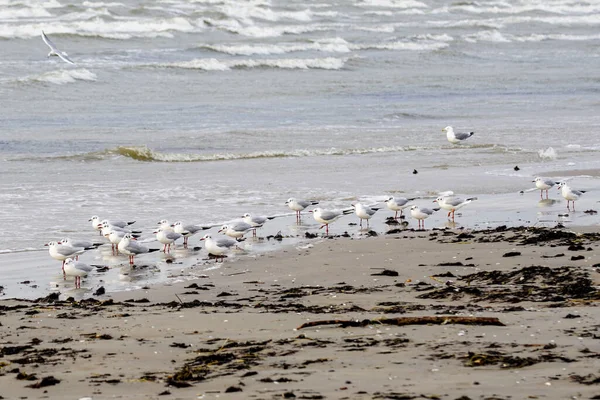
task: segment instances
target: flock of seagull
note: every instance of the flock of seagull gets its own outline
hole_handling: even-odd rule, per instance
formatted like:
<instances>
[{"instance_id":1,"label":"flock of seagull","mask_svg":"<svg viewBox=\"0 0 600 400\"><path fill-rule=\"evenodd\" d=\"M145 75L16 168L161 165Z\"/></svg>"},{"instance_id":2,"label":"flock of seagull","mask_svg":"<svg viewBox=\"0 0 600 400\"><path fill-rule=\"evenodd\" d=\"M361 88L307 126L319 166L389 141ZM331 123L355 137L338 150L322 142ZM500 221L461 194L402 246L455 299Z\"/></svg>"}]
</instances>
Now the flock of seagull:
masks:
<instances>
[{"instance_id":1,"label":"flock of seagull","mask_svg":"<svg viewBox=\"0 0 600 400\"><path fill-rule=\"evenodd\" d=\"M148 247L136 240L142 232L131 228L136 221L102 220L96 215L89 219L94 229L111 244L111 250L114 255L128 255L130 265L134 265L136 256L157 251L169 253L177 240L183 239L183 248L188 247L188 239L200 232L216 226L187 225L179 221L172 223L166 220L159 221L154 232L157 241L163 245L162 249ZM241 217L221 226L216 234L207 233L200 239L204 244L205 250L218 261L222 262L228 252L236 247L250 231L256 237L256 229L262 227L266 222L274 217L245 214ZM441 209L446 209L448 218L454 221L456 211L476 200L476 196L464 199L456 196L451 191L441 193L433 202L438 204L433 208L421 207L411 203L417 198L390 197L384 202L388 209L394 212L393 220L404 219L403 213L408 207L412 218L418 220L418 229L424 229L425 220ZM73 276L76 288L81 288L81 278L86 276L95 268L78 260L79 256L88 250L95 249L104 244L85 240L74 240L66 238L46 243L51 257L62 262L63 277ZM318 207L309 210L315 221L321 224L320 229L324 228L329 236L329 225L348 214L354 213L359 219L361 229L364 221L368 229L370 220L380 208L376 205L368 205L357 202L350 209L328 210ZM577 200L586 192L574 190L568 186L566 182L558 182L546 178L538 177L533 181L536 187L530 190L540 190L541 199L545 190L548 199L548 190L557 184L561 194L567 201L567 208ZM317 201L290 198L285 203L295 214L297 223L301 224L302 212L309 207L318 205Z\"/></svg>"},{"instance_id":2,"label":"flock of seagull","mask_svg":"<svg viewBox=\"0 0 600 400\"><path fill-rule=\"evenodd\" d=\"M242 218L222 226L216 235L206 234L199 240L204 242L206 251L218 260L223 261L226 253L237 245L250 230L256 237L256 229L261 227L270 219L275 217L255 216L246 213ZM134 265L135 256L161 250L149 248L136 240L141 232L130 229L131 222L124 221L102 220L95 215L89 220L94 228L111 243L113 253L127 255L130 265ZM441 209L448 211L448 217L454 222L455 212L478 198L474 197L464 199L454 196L452 192L444 192L436 199L437 207L433 208L420 207L410 203L416 198L391 197L385 201L386 206L395 213L393 219L403 218L403 211L410 206L410 216L418 221L418 228L423 230L426 219ZM73 276L75 280L75 287L80 288L82 278L95 268L78 261L78 257L87 250L96 248L102 244L88 241L74 241L69 238L47 243L52 258L62 261L63 276ZM163 244L163 252L168 253L177 240L183 238L183 246L187 249L189 237L213 227L211 226L186 225L179 221L172 224L162 219L154 233L158 241ZM354 213L359 217L361 229L365 220L367 228L370 220L379 209L376 205L352 204L352 209L338 210L327 210L318 207L309 211L329 236L329 225L347 214ZM539 189L541 199L545 190L548 199L548 190L557 185L562 195L567 201L567 210L577 200L586 192L572 189L564 181L560 182L538 176L534 181L536 188L530 190ZM315 201L290 198L285 204L296 213L296 222L301 223L301 212L307 208L319 204ZM473 136L475 132L455 132L450 125L441 130L446 133L447 140L453 144L459 144ZM58 49L42 30L41 37L50 50L47 57L56 56L67 63L75 64L66 53Z\"/></svg>"}]
</instances>

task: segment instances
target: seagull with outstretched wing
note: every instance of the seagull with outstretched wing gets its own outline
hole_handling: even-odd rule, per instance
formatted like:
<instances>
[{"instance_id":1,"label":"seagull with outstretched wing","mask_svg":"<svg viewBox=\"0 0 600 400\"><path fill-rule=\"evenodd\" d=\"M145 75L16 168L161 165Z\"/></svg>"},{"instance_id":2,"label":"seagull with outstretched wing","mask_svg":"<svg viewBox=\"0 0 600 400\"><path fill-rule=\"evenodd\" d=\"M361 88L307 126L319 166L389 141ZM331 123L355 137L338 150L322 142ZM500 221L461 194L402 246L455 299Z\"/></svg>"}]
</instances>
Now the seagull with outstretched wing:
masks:
<instances>
[{"instance_id":1,"label":"seagull with outstretched wing","mask_svg":"<svg viewBox=\"0 0 600 400\"><path fill-rule=\"evenodd\" d=\"M64 61L70 64L75 64L68 56L66 52L60 51L54 44L46 35L42 30L42 38L43 40L50 49L50 52L48 53L48 57L55 56L57 56Z\"/></svg>"}]
</instances>

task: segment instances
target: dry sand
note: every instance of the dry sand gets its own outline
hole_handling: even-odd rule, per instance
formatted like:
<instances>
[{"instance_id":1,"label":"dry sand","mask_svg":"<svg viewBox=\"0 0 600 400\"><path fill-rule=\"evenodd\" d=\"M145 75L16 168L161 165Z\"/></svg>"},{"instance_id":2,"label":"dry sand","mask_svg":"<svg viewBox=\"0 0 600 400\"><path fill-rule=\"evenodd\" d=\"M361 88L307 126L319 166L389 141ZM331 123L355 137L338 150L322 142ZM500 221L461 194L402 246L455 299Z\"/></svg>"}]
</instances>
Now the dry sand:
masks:
<instances>
[{"instance_id":1,"label":"dry sand","mask_svg":"<svg viewBox=\"0 0 600 400\"><path fill-rule=\"evenodd\" d=\"M600 399L599 234L550 229L501 229L470 234L446 231L411 232L360 239L324 239L311 248L290 250L225 265L201 279L132 292L112 293L80 301L59 301L51 297L37 301L9 300L0 301L0 397L7 399L27 398L226 399L410 399L414 398L445 399ZM498 318L505 326L447 324L395 326L373 320L409 316L469 316ZM326 325L296 329L305 322L336 319L351 321L371 320L363 326Z\"/></svg>"}]
</instances>

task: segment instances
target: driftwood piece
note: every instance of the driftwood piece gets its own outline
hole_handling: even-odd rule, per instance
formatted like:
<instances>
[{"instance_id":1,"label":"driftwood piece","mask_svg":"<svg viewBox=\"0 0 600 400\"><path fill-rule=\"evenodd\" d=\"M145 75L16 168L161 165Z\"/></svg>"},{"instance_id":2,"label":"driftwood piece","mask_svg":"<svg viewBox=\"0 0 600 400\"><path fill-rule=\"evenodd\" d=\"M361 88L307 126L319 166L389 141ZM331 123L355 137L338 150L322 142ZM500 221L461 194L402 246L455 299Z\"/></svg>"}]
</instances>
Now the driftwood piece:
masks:
<instances>
[{"instance_id":1,"label":"driftwood piece","mask_svg":"<svg viewBox=\"0 0 600 400\"><path fill-rule=\"evenodd\" d=\"M449 324L480 325L505 326L498 318L492 317L474 317L452 316L421 316L419 317L406 317L390 318L374 319L352 320L343 320L337 319L306 322L296 329L300 329L317 326L339 324L341 328L348 327L362 327L370 325L385 324L400 326L411 325L426 325L431 324L440 325Z\"/></svg>"}]
</instances>

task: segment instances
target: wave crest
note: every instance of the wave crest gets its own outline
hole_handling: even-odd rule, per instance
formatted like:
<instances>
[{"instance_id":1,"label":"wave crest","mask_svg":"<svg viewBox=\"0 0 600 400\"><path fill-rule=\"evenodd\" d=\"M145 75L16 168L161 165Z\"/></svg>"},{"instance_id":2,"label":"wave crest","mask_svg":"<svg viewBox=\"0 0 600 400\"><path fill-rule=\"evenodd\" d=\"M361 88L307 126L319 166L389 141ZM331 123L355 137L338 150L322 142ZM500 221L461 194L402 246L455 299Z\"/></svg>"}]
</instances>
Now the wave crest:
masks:
<instances>
[{"instance_id":1,"label":"wave crest","mask_svg":"<svg viewBox=\"0 0 600 400\"><path fill-rule=\"evenodd\" d=\"M195 59L190 61L147 65L151 67L154 66L169 68L196 69L211 71L225 71L233 69L256 68L302 69L315 69L338 70L343 68L347 59L341 59L330 57L325 58L299 59L258 59L236 60L218 60L213 58L203 59Z\"/></svg>"},{"instance_id":2,"label":"wave crest","mask_svg":"<svg viewBox=\"0 0 600 400\"><path fill-rule=\"evenodd\" d=\"M17 82L22 83L48 83L60 85L72 83L79 81L97 81L97 75L89 70L82 68L79 69L67 70L56 70L37 75L32 75L17 79Z\"/></svg>"},{"instance_id":3,"label":"wave crest","mask_svg":"<svg viewBox=\"0 0 600 400\"><path fill-rule=\"evenodd\" d=\"M289 151L277 151L279 150L257 152L241 153L207 154L208 155L196 154L166 153L155 151L145 146L122 146L110 151L106 153L130 158L138 161L149 162L198 162L215 161L238 160L247 160L265 158L282 158L303 157L340 155L338 156L378 153L383 153L398 152L416 150L416 148L398 146L374 148L365 148L343 149L334 148L319 150L313 150L301 149Z\"/></svg>"}]
</instances>

